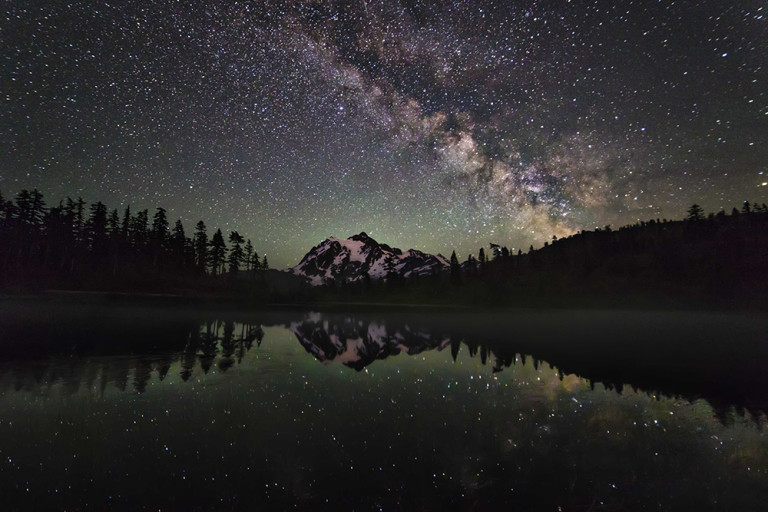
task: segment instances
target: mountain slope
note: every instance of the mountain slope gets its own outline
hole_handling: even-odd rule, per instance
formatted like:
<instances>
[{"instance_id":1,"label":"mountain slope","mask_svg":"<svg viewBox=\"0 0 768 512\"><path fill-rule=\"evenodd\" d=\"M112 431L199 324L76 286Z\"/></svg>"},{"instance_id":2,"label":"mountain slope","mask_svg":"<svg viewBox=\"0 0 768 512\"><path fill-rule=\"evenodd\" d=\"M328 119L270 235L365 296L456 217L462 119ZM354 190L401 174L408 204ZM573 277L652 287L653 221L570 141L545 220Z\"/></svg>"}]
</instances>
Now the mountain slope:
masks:
<instances>
[{"instance_id":1,"label":"mountain slope","mask_svg":"<svg viewBox=\"0 0 768 512\"><path fill-rule=\"evenodd\" d=\"M344 240L331 237L309 251L297 266L290 269L293 274L307 278L314 286L338 282L355 282L366 278L381 279L391 272L401 277L423 276L441 272L449 266L449 262L441 255L430 255L414 249L403 251L378 242L363 232Z\"/></svg>"}]
</instances>

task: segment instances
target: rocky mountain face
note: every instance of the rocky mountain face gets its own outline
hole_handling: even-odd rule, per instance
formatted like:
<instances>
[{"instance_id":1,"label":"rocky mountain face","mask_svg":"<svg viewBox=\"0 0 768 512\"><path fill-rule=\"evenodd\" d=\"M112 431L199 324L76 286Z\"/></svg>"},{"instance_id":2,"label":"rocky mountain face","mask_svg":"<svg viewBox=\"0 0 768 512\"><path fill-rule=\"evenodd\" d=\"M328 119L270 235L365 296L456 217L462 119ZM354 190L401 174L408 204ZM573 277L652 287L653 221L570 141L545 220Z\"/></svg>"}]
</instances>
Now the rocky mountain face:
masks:
<instances>
[{"instance_id":1,"label":"rocky mountain face","mask_svg":"<svg viewBox=\"0 0 768 512\"><path fill-rule=\"evenodd\" d=\"M363 232L346 239L329 238L310 250L296 267L289 269L293 274L307 278L313 285L358 281L366 278L380 279L392 274L402 277L423 276L441 272L449 268L449 261L441 255L431 255L412 249L405 251L378 242Z\"/></svg>"}]
</instances>

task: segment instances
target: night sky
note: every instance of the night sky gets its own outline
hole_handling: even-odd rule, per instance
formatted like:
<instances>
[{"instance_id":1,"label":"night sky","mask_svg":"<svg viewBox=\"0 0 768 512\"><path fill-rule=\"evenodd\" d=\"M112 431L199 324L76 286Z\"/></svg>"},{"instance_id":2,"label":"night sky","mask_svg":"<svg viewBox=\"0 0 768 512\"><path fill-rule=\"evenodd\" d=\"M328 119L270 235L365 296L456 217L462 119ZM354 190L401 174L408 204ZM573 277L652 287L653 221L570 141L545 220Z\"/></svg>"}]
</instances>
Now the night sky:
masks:
<instances>
[{"instance_id":1,"label":"night sky","mask_svg":"<svg viewBox=\"0 0 768 512\"><path fill-rule=\"evenodd\" d=\"M0 191L11 197L23 188L40 188L50 205L69 195L121 209L167 208L172 222L181 216L189 236L200 218L212 230L239 230L277 268L296 264L305 252L328 236L346 237L362 231L393 246L449 254L455 248L461 259L491 242L518 248L605 224L619 225L652 218L681 218L694 201L708 212L750 201L768 202L768 9L766 1L442 1L210 2L119 0L113 2L11 1L3 2L0 24Z\"/></svg>"}]
</instances>

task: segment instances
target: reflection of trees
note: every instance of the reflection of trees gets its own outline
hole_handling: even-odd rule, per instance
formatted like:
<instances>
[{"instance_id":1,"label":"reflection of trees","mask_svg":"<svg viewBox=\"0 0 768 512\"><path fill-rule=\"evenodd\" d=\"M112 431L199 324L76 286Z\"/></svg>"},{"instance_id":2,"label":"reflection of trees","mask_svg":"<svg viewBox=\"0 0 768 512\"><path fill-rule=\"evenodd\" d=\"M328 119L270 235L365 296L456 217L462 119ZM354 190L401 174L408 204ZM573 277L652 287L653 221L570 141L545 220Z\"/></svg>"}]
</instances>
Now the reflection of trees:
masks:
<instances>
[{"instance_id":1,"label":"reflection of trees","mask_svg":"<svg viewBox=\"0 0 768 512\"><path fill-rule=\"evenodd\" d=\"M593 389L598 382L606 389L623 393L625 385L658 396L682 397L691 400L706 398L725 422L733 406L756 417L768 410L768 391L755 383L762 380L764 354L757 347L733 357L726 351L718 352L719 358L679 348L672 352L660 343L647 349L654 339L625 340L618 350L614 332L588 333L593 341L572 336L569 328L557 343L546 343L547 337L531 332L518 335L516 325L479 327L460 318L453 323L442 321L437 327L414 321L371 320L366 318L311 315L292 323L290 314L269 317L267 324L288 326L306 351L322 362L336 361L358 371L377 361L403 353L410 355L449 348L452 360L458 361L463 350L496 373L518 364L540 371L544 364L554 365L561 381L566 374L586 378ZM260 345L265 335L260 322L236 322L234 318L204 320L182 316L139 315L132 309L109 309L109 313L46 321L35 316L34 329L4 320L4 350L0 351L0 377L17 390L37 390L57 384L63 394L75 394L84 387L104 394L109 387L140 392L146 391L154 379L161 381L179 377L183 381L217 370L224 372L243 362L249 350ZM697 346L717 346L718 340L697 340Z\"/></svg>"},{"instance_id":2,"label":"reflection of trees","mask_svg":"<svg viewBox=\"0 0 768 512\"><path fill-rule=\"evenodd\" d=\"M217 321L213 322L206 322L204 326L204 332L202 332L201 341L198 353L201 368L204 374L208 373L215 359L217 351L217 343L219 338L218 334L220 322Z\"/></svg>"},{"instance_id":3,"label":"reflection of trees","mask_svg":"<svg viewBox=\"0 0 768 512\"><path fill-rule=\"evenodd\" d=\"M170 321L141 323L133 321L115 323L108 330L97 332L103 325L101 321L68 328L67 336L62 338L55 330L44 329L35 336L35 346L25 353L23 346L0 357L11 362L0 368L0 379L10 376L14 391L34 390L43 385L49 387L59 384L65 396L75 394L84 386L103 395L110 386L122 391L130 388L139 393L145 392L154 377L163 382L171 374L174 366L178 366L181 379L186 382L194 375L196 365L206 374L214 365L223 372L242 361L255 342L260 345L265 333L259 324L217 320L204 322ZM38 359L47 353L45 361ZM70 340L76 340L78 344L72 345Z\"/></svg>"},{"instance_id":4,"label":"reflection of trees","mask_svg":"<svg viewBox=\"0 0 768 512\"><path fill-rule=\"evenodd\" d=\"M190 333L189 340L181 356L181 376L184 381L188 380L192 374L195 362L199 360L200 368L206 375L214 365L224 373L237 363L241 363L246 354L253 346L254 340L260 345L264 335L262 328L259 324L245 323L237 323L232 320L205 321L196 332Z\"/></svg>"},{"instance_id":5,"label":"reflection of trees","mask_svg":"<svg viewBox=\"0 0 768 512\"><path fill-rule=\"evenodd\" d=\"M560 382L567 374L586 379L592 390L598 382L607 390L623 394L626 385L656 397L682 398L691 401L706 398L723 422L734 412L748 413L755 419L768 413L768 393L753 383L758 381L759 368L745 368L741 365L738 372L729 367L721 367L722 360L701 358L691 367L683 366L670 372L670 362L660 353L653 351L638 351L628 361L617 360L616 355L590 351L579 348L577 343L564 345L570 348L537 346L535 342L517 342L505 339L482 338L460 329L450 330L446 333L442 330L416 329L406 324L365 321L356 318L308 317L303 321L290 324L290 328L304 348L322 362L338 361L349 367L359 371L376 361L405 352L412 355L428 350L441 350L449 345L452 359L456 362L463 344L470 358L479 357L481 364L492 365L492 372L496 373L519 363L523 366L530 364L535 372L546 364L555 371ZM683 354L683 363L688 363L691 354Z\"/></svg>"},{"instance_id":6,"label":"reflection of trees","mask_svg":"<svg viewBox=\"0 0 768 512\"><path fill-rule=\"evenodd\" d=\"M236 344L234 340L234 325L232 321L226 321L224 325L223 335L221 339L221 356L218 363L218 368L225 373L234 363L233 355L234 355L236 348Z\"/></svg>"}]
</instances>

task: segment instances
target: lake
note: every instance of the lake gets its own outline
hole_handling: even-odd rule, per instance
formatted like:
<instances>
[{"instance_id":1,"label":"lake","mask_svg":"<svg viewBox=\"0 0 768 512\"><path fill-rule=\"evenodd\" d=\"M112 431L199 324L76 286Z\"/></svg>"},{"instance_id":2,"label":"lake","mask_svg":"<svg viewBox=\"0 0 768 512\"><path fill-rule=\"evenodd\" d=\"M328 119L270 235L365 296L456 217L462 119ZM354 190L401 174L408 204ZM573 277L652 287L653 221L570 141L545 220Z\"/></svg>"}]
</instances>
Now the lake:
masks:
<instances>
[{"instance_id":1,"label":"lake","mask_svg":"<svg viewBox=\"0 0 768 512\"><path fill-rule=\"evenodd\" d=\"M768 445L764 418L768 407L768 319L759 313L527 310L479 312L426 310L310 311L227 311L163 304L93 303L59 300L4 300L0 302L0 492L4 510L612 510L760 510L768 503Z\"/></svg>"}]
</instances>

